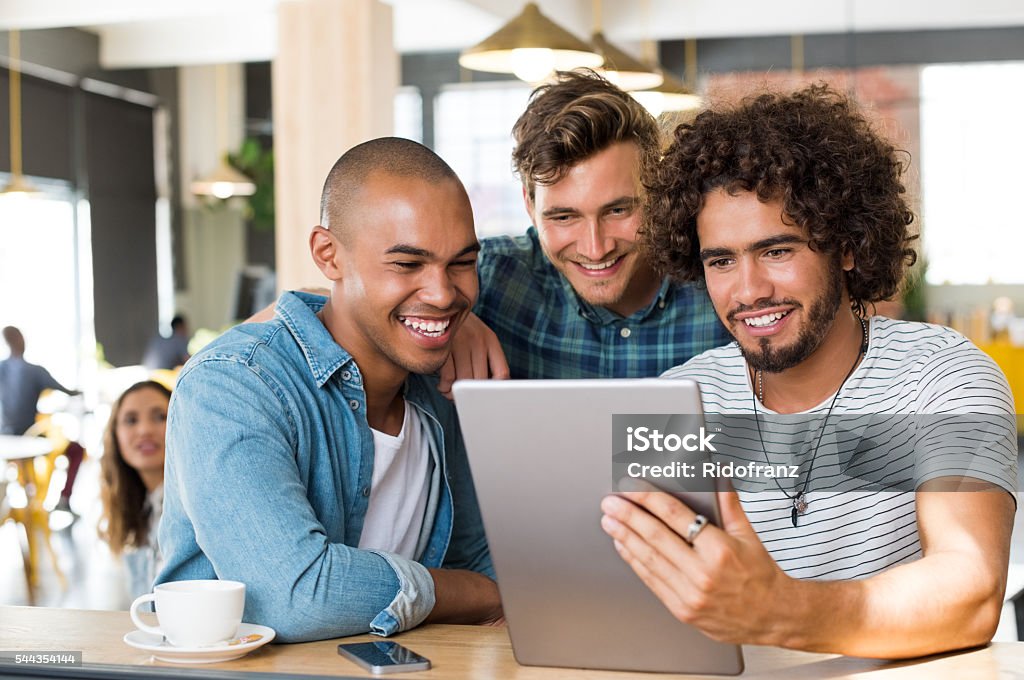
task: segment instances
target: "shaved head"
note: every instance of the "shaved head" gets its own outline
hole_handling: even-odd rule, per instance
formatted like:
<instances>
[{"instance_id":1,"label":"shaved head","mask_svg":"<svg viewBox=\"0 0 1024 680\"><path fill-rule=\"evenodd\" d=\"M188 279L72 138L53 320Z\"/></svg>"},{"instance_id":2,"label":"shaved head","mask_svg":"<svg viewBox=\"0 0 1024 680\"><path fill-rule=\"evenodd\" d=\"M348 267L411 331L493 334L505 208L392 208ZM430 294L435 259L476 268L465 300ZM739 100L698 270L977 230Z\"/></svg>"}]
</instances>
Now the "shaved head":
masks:
<instances>
[{"instance_id":1,"label":"shaved head","mask_svg":"<svg viewBox=\"0 0 1024 680\"><path fill-rule=\"evenodd\" d=\"M350 225L346 217L356 214L359 198L367 181L372 175L381 173L397 177L415 178L432 184L453 181L466 193L458 177L448 164L427 147L407 139L395 137L383 137L362 143L348 150L336 162L330 171L324 184L321 201L320 224L346 243Z\"/></svg>"}]
</instances>

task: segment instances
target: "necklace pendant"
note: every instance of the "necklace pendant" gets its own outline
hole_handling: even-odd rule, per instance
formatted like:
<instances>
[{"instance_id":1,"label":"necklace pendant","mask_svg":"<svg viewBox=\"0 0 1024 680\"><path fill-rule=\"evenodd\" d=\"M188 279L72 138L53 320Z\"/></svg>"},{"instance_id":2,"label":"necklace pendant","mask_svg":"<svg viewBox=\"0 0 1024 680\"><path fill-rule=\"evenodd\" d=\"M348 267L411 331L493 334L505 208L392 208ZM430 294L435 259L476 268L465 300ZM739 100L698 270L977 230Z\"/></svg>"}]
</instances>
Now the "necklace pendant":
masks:
<instances>
[{"instance_id":1,"label":"necklace pendant","mask_svg":"<svg viewBox=\"0 0 1024 680\"><path fill-rule=\"evenodd\" d=\"M807 511L808 504L804 497L804 493L800 493L795 497L793 499L793 507L791 513L791 520L794 527L796 527L798 523L798 516L803 514Z\"/></svg>"}]
</instances>

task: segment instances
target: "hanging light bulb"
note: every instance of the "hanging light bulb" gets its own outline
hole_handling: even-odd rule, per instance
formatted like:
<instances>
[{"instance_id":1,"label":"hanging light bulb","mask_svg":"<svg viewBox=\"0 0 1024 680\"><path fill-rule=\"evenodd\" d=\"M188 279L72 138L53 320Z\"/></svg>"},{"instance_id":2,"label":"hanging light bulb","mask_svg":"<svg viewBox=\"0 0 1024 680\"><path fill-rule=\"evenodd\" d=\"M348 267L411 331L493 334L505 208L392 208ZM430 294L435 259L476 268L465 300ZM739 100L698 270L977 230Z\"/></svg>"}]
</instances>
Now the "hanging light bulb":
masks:
<instances>
[{"instance_id":1,"label":"hanging light bulb","mask_svg":"<svg viewBox=\"0 0 1024 680\"><path fill-rule=\"evenodd\" d=\"M7 184L0 190L0 195L9 198L35 195L41 192L25 179L22 169L21 87L20 34L18 30L13 29L9 31L9 52L10 56L9 77L10 146L10 161L11 177Z\"/></svg>"},{"instance_id":2,"label":"hanging light bulb","mask_svg":"<svg viewBox=\"0 0 1024 680\"><path fill-rule=\"evenodd\" d=\"M220 199L226 199L235 196L249 196L254 194L256 190L255 184L245 175L228 164L226 159L222 158L217 168L199 180L192 182L191 187L193 193L197 195L211 195Z\"/></svg>"},{"instance_id":3,"label":"hanging light bulb","mask_svg":"<svg viewBox=\"0 0 1024 680\"><path fill-rule=\"evenodd\" d=\"M532 83L544 80L555 68L555 57L553 51L548 48L517 48L512 51L510 59L513 74L521 80Z\"/></svg>"}]
</instances>

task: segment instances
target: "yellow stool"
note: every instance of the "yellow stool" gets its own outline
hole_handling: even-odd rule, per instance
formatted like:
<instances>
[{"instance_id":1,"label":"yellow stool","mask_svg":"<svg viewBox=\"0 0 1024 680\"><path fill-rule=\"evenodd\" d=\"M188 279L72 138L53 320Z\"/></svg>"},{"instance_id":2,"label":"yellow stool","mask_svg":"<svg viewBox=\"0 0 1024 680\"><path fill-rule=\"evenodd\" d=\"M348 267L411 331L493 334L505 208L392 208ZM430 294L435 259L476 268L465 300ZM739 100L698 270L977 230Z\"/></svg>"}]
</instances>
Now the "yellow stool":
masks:
<instances>
[{"instance_id":1,"label":"yellow stool","mask_svg":"<svg viewBox=\"0 0 1024 680\"><path fill-rule=\"evenodd\" d=\"M1017 413L1017 429L1019 434L1024 434L1024 384L1024 347L1017 347L1006 341L998 341L991 343L979 345L980 349L987 353L999 366L1008 380L1013 396Z\"/></svg>"},{"instance_id":2,"label":"yellow stool","mask_svg":"<svg viewBox=\"0 0 1024 680\"><path fill-rule=\"evenodd\" d=\"M25 565L30 603L34 599L39 580L39 548L32 533L38 532L42 534L44 546L49 556L52 567L63 589L67 589L67 579L60 567L51 539L50 513L44 504L57 459L63 455L70 443L60 428L52 424L48 416L43 416L26 432L25 436L41 436L52 446L48 454L19 461L19 482L25 490L27 501L24 507L8 509L8 516L25 527L28 553Z\"/></svg>"}]
</instances>

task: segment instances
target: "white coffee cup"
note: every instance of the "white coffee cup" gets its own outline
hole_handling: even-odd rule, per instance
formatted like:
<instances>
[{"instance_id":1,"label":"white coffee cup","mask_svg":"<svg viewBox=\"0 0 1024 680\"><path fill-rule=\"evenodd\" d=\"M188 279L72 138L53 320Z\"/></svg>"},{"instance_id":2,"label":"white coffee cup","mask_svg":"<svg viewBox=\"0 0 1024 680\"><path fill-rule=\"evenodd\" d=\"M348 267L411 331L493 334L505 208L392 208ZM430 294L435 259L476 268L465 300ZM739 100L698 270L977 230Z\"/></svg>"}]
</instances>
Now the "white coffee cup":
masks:
<instances>
[{"instance_id":1,"label":"white coffee cup","mask_svg":"<svg viewBox=\"0 0 1024 680\"><path fill-rule=\"evenodd\" d=\"M140 596L131 604L130 613L133 622L139 629L152 634L165 636L172 645L179 647L200 647L213 645L233 638L241 622L245 603L245 585L241 582L226 580L190 580L164 583L156 586L153 593ZM155 602L159 626L151 626L144 623L138 615L137 608L147 602Z\"/></svg>"}]
</instances>

